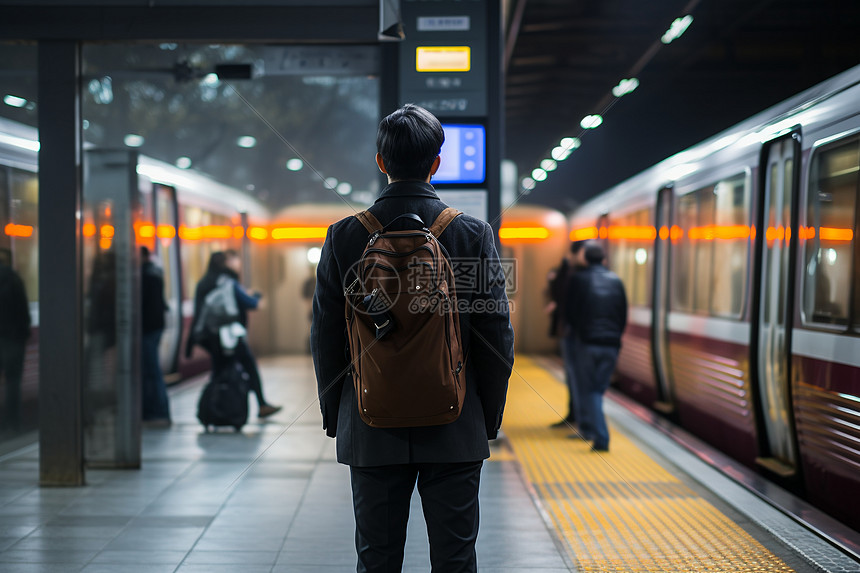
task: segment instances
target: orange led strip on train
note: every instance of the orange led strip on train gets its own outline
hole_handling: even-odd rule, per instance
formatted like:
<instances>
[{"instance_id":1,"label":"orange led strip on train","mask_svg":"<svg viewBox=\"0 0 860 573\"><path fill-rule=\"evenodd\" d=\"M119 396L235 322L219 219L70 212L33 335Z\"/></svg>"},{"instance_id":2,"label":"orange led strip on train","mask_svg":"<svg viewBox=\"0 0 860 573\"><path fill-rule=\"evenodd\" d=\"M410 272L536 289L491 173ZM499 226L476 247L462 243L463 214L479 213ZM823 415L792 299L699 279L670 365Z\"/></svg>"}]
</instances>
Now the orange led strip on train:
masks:
<instances>
[{"instance_id":1,"label":"orange led strip on train","mask_svg":"<svg viewBox=\"0 0 860 573\"><path fill-rule=\"evenodd\" d=\"M328 227L274 227L270 233L271 239L276 241L285 240L302 240L325 239Z\"/></svg>"},{"instance_id":2,"label":"orange led strip on train","mask_svg":"<svg viewBox=\"0 0 860 573\"><path fill-rule=\"evenodd\" d=\"M550 235L550 231L546 227L538 226L526 226L524 227L501 227L499 231L499 237L502 242L510 243L524 241L539 241L547 239Z\"/></svg>"},{"instance_id":3,"label":"orange led strip on train","mask_svg":"<svg viewBox=\"0 0 860 573\"><path fill-rule=\"evenodd\" d=\"M4 227L5 234L10 237L27 238L33 235L34 230L33 226L9 223Z\"/></svg>"},{"instance_id":4,"label":"orange led strip on train","mask_svg":"<svg viewBox=\"0 0 860 573\"><path fill-rule=\"evenodd\" d=\"M598 238L598 227L587 227L585 228L575 229L571 231L569 237L571 241L589 240Z\"/></svg>"}]
</instances>

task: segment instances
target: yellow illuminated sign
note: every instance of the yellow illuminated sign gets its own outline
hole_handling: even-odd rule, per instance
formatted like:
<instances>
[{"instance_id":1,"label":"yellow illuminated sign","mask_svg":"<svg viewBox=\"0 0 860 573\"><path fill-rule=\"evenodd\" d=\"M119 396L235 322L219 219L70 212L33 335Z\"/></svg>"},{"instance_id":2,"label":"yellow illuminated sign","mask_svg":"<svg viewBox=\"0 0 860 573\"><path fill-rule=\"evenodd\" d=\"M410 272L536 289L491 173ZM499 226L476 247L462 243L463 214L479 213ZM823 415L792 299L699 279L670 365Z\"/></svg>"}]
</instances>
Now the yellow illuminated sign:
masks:
<instances>
[{"instance_id":1,"label":"yellow illuminated sign","mask_svg":"<svg viewBox=\"0 0 860 573\"><path fill-rule=\"evenodd\" d=\"M471 58L470 47L466 46L426 47L416 47L416 71L421 72L466 72L470 70L470 62Z\"/></svg>"}]
</instances>

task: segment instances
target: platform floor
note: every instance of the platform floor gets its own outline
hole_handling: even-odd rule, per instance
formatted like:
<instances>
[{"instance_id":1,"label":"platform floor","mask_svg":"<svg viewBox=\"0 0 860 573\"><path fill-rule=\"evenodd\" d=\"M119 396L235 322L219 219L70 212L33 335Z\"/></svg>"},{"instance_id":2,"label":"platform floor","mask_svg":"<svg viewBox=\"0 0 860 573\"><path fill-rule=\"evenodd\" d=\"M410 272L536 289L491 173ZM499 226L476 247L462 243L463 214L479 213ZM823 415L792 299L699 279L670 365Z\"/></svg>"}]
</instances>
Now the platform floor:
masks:
<instances>
[{"instance_id":1,"label":"platform floor","mask_svg":"<svg viewBox=\"0 0 860 573\"><path fill-rule=\"evenodd\" d=\"M171 405L175 423L172 428L144 430L142 470L87 470L87 488L39 489L36 447L0 459L0 572L86 572L159 573L176 572L311 573L355 571L349 470L335 462L334 443L321 430L312 366L308 357L279 357L260 360L268 400L286 406L276 416L260 423L252 398L252 419L242 432L204 433L194 416L202 378L171 391ZM502 443L494 446L493 455L484 467L481 489L481 530L477 547L480 571L554 573L573 571L860 571L860 565L833 552L824 543L722 478L637 420L615 402L607 403L613 437L609 454L591 453L585 443L568 439L566 430L549 430L565 397L563 385L545 364L519 356L511 382ZM416 494L407 543L404 572L429 572L427 539Z\"/></svg>"}]
</instances>

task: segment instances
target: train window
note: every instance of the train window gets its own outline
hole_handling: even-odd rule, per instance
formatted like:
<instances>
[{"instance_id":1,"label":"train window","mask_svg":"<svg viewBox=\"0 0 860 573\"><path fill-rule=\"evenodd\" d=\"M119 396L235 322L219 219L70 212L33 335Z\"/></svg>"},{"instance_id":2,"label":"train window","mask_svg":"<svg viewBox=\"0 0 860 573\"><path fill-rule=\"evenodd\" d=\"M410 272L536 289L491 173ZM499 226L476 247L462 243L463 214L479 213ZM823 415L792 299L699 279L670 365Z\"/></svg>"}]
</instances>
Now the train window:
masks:
<instances>
[{"instance_id":1,"label":"train window","mask_svg":"<svg viewBox=\"0 0 860 573\"><path fill-rule=\"evenodd\" d=\"M697 226L691 230L690 236L694 253L695 264L694 285L694 311L702 313L709 313L712 288L712 279L715 273L713 264L714 246L715 242L709 232L715 220L716 204L716 197L714 193L714 187L710 186L695 192L698 202Z\"/></svg>"},{"instance_id":2,"label":"train window","mask_svg":"<svg viewBox=\"0 0 860 573\"><path fill-rule=\"evenodd\" d=\"M673 239L672 247L674 251L673 262L673 294L672 309L689 312L693 310L693 299L692 294L694 286L693 269L695 258L695 253L692 247L688 231L696 226L697 216L697 198L695 193L690 193L679 198L677 218L677 226L684 231L681 236Z\"/></svg>"},{"instance_id":3,"label":"train window","mask_svg":"<svg viewBox=\"0 0 860 573\"><path fill-rule=\"evenodd\" d=\"M656 232L652 224L653 212L649 209L644 209L610 221L608 236L608 258L611 268L623 282L631 306L648 306L650 301L650 281L653 252L653 244Z\"/></svg>"},{"instance_id":4,"label":"train window","mask_svg":"<svg viewBox=\"0 0 860 573\"><path fill-rule=\"evenodd\" d=\"M851 141L838 143L823 150L815 155L811 168L807 208L806 227L801 230L801 239L805 244L804 300L803 304L805 320L814 322L847 325L852 285L856 196L858 192L858 173L860 169L860 140L855 138Z\"/></svg>"},{"instance_id":5,"label":"train window","mask_svg":"<svg viewBox=\"0 0 860 573\"><path fill-rule=\"evenodd\" d=\"M742 311L746 281L749 247L749 222L750 186L748 177L743 174L718 182L714 187L715 207L713 253L713 268L717 270L712 278L712 290L710 300L710 312L717 316L738 317Z\"/></svg>"},{"instance_id":6,"label":"train window","mask_svg":"<svg viewBox=\"0 0 860 573\"><path fill-rule=\"evenodd\" d=\"M13 253L13 266L23 280L28 300L31 304L38 301L38 244L36 230L38 226L38 177L36 173L10 168L4 175L9 180L9 192L2 197L8 201L6 218L3 219L4 233L9 241L3 246Z\"/></svg>"},{"instance_id":7,"label":"train window","mask_svg":"<svg viewBox=\"0 0 860 573\"><path fill-rule=\"evenodd\" d=\"M680 197L678 205L677 225L683 231L673 241L673 309L725 317L739 317L742 311L749 247L749 203L750 185L747 175L739 174Z\"/></svg>"}]
</instances>

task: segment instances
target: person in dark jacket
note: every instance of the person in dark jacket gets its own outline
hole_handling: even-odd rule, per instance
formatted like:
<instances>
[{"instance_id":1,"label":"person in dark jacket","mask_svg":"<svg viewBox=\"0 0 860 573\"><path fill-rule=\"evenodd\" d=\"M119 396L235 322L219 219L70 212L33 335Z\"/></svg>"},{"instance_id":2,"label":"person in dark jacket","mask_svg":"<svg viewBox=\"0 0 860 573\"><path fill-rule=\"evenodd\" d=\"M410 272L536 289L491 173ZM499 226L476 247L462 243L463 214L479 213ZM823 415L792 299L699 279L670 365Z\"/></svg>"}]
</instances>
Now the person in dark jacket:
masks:
<instances>
[{"instance_id":1,"label":"person in dark jacket","mask_svg":"<svg viewBox=\"0 0 860 573\"><path fill-rule=\"evenodd\" d=\"M26 343L30 336L31 320L24 282L12 267L11 252L7 249L0 249L0 375L4 377L5 389L5 406L2 424L12 430L18 430L20 426L21 383L23 374Z\"/></svg>"},{"instance_id":2,"label":"person in dark jacket","mask_svg":"<svg viewBox=\"0 0 860 573\"><path fill-rule=\"evenodd\" d=\"M624 287L619 277L602 265L605 255L602 247L596 243L590 243L585 248L585 258L589 266L574 273L570 280L565 314L569 329L568 352L574 357L577 394L577 418L580 432L577 436L593 442L593 451L604 452L609 449L609 433L603 410L603 396L609 385L619 353L622 335L626 326L628 306Z\"/></svg>"},{"instance_id":3,"label":"person in dark jacket","mask_svg":"<svg viewBox=\"0 0 860 573\"><path fill-rule=\"evenodd\" d=\"M186 348L186 356L190 356L193 345L200 345L211 355L213 371L218 371L226 366L233 357L240 363L249 376L249 381L258 403L258 416L262 418L270 416L281 410L281 406L269 404L265 399L256 360L251 351L244 336L238 339L235 346L229 355L222 346L218 334L211 332L203 332L196 334L198 322L201 318L206 296L217 287L220 276L226 276L233 284L233 289L239 313L238 321L243 327L247 327L247 312L257 308L262 295L257 292L249 294L239 282L241 270L241 258L235 250L211 253L207 272L197 285L195 295L194 317Z\"/></svg>"},{"instance_id":4,"label":"person in dark jacket","mask_svg":"<svg viewBox=\"0 0 860 573\"><path fill-rule=\"evenodd\" d=\"M369 238L363 224L351 216L329 227L319 262L313 305L311 342L324 429L329 437L337 437L337 460L350 466L359 572L401 571L411 495L417 482L430 541L430 558L433 571L476 572L475 544L478 532L478 488L483 460L489 457L488 441L497 437L501 424L508 382L513 362L513 332L510 324L504 280L491 227L485 222L463 214L455 218L439 238L452 260L474 261L481 275L475 289L456 287L462 341L466 356L465 372L466 396L461 416L447 425L405 428L375 428L366 424L359 415L347 347L344 287L354 279L350 269L360 258ZM377 165L390 181L369 210L384 226L405 213L417 214L429 226L446 207L428 181L439 167L439 152L445 136L438 119L425 110L409 103L382 120L377 135Z\"/></svg>"},{"instance_id":5,"label":"person in dark jacket","mask_svg":"<svg viewBox=\"0 0 860 573\"><path fill-rule=\"evenodd\" d=\"M141 246L140 251L142 264L141 271L142 373L142 419L152 425L170 425L170 413L168 397L159 359L159 346L165 326L165 316L167 305L164 299L164 278L162 269L155 264L147 246Z\"/></svg>"},{"instance_id":6,"label":"person in dark jacket","mask_svg":"<svg viewBox=\"0 0 860 573\"><path fill-rule=\"evenodd\" d=\"M564 315L568 286L571 276L579 269L588 267L583 254L586 241L580 240L571 243L569 251L562 260L560 266L550 274L547 288L550 301L546 309L550 315L550 336L560 338L560 351L564 365L565 383L568 389L568 400L567 415L561 420L551 425L552 428L573 428L576 421L576 400L577 392L575 386L574 358L566 350L565 340L568 328Z\"/></svg>"}]
</instances>

